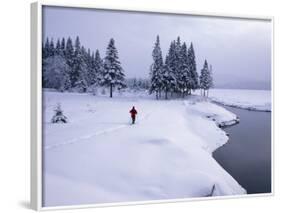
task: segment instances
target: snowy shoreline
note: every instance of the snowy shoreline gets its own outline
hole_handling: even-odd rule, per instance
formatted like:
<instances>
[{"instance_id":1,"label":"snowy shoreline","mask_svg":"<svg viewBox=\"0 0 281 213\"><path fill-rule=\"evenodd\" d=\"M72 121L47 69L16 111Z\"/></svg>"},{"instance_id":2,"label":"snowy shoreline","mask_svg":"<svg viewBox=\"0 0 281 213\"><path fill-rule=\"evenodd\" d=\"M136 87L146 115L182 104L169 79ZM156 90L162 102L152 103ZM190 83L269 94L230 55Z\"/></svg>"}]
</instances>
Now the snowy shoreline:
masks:
<instances>
[{"instance_id":1,"label":"snowy shoreline","mask_svg":"<svg viewBox=\"0 0 281 213\"><path fill-rule=\"evenodd\" d=\"M246 107L248 106L243 106L236 104L234 104L226 103L222 101L218 101L214 99L210 98L210 99L213 103L218 104L224 106L232 107L235 108L242 109L250 111L265 112L271 112L271 109L263 108L259 108L250 106Z\"/></svg>"},{"instance_id":2,"label":"snowy shoreline","mask_svg":"<svg viewBox=\"0 0 281 213\"><path fill-rule=\"evenodd\" d=\"M227 106L243 109L253 111L270 112L272 111L271 106L271 91L269 90L252 90L232 89L211 89L209 92L209 99L215 103L216 103Z\"/></svg>"},{"instance_id":3,"label":"snowy shoreline","mask_svg":"<svg viewBox=\"0 0 281 213\"><path fill-rule=\"evenodd\" d=\"M44 205L48 206L57 205L69 205L93 203L121 202L172 199L212 196L239 195L247 193L216 161L212 156L213 151L228 142L228 137L221 127L239 122L237 116L222 107L196 96L192 96L186 100L179 100L159 101L142 96L134 98L129 95L117 96L112 99L104 97L87 94L48 92L44 92L44 139L43 143L44 151ZM51 124L50 120L53 114L54 106L60 101L63 110L70 122L66 124ZM136 125L130 126L128 111L134 104L139 112Z\"/></svg>"},{"instance_id":4,"label":"snowy shoreline","mask_svg":"<svg viewBox=\"0 0 281 213\"><path fill-rule=\"evenodd\" d=\"M231 120L222 121L218 122L210 115L211 116L207 116L207 118L209 118L216 122L217 126L221 128L224 128L229 127L234 125L239 124L240 120L237 116L235 116L237 117Z\"/></svg>"}]
</instances>

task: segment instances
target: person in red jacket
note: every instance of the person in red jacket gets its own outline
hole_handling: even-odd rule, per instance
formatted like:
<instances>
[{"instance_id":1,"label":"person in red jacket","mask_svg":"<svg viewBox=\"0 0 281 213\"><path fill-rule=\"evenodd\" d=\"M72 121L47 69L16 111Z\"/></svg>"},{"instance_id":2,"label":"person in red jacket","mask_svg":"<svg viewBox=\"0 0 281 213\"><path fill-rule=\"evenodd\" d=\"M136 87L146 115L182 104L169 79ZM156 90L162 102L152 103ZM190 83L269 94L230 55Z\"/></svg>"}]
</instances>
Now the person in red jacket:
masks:
<instances>
[{"instance_id":1,"label":"person in red jacket","mask_svg":"<svg viewBox=\"0 0 281 213\"><path fill-rule=\"evenodd\" d=\"M137 112L134 106L133 107L130 111L131 116L132 120L132 124L136 123L135 122Z\"/></svg>"}]
</instances>

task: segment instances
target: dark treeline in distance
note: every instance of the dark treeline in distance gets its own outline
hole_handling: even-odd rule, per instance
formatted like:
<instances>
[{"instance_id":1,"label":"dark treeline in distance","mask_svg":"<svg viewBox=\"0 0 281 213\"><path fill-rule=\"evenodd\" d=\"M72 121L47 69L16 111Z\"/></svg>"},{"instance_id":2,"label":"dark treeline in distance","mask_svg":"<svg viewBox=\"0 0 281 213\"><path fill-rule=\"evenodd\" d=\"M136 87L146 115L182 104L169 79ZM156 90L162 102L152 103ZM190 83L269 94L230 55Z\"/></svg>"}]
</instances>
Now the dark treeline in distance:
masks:
<instances>
[{"instance_id":1,"label":"dark treeline in distance","mask_svg":"<svg viewBox=\"0 0 281 213\"><path fill-rule=\"evenodd\" d=\"M203 89L205 97L205 91L208 91L213 85L212 78L210 70L206 60L202 70L200 78L198 80L198 75L196 67L196 61L194 48L192 42L188 49L185 42L181 43L180 37L175 40L171 42L170 47L164 61L163 59L160 44L160 39L158 35L156 40L152 54L153 62L150 68L150 73L151 85L149 89L150 93L155 93L157 99L161 98L163 92L166 100L169 93L172 98L174 95L184 97L187 95L190 95L192 90Z\"/></svg>"},{"instance_id":2,"label":"dark treeline in distance","mask_svg":"<svg viewBox=\"0 0 281 213\"><path fill-rule=\"evenodd\" d=\"M43 88L53 88L63 92L64 91L70 91L85 92L94 90L98 86L104 86L110 88L110 97L112 97L113 91L115 88L120 89L125 87L125 75L118 57L118 52L115 46L114 39L110 39L106 52L106 57L102 59L98 50L93 52L81 45L79 37L77 36L74 43L70 37L66 40L63 38L57 40L55 45L53 39L46 38L44 45L43 43L42 53L43 65L42 63L43 77L42 81L43 85Z\"/></svg>"}]
</instances>

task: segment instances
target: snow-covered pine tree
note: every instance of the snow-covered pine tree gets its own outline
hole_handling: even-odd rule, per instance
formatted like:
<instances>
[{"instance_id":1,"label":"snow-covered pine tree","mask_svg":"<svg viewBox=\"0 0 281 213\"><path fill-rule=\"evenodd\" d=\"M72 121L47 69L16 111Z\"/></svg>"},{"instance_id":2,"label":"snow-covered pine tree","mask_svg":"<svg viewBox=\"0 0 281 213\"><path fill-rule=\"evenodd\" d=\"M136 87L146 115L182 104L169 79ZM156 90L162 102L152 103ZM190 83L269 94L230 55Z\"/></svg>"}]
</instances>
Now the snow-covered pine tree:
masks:
<instances>
[{"instance_id":1,"label":"snow-covered pine tree","mask_svg":"<svg viewBox=\"0 0 281 213\"><path fill-rule=\"evenodd\" d=\"M95 53L94 51L90 52L92 53L88 52L90 61L91 71L88 71L88 78L90 82L90 89L93 95L96 95L97 91L97 87L99 84L99 77L97 71L96 73L95 57ZM88 51L90 51L89 49Z\"/></svg>"},{"instance_id":2,"label":"snow-covered pine tree","mask_svg":"<svg viewBox=\"0 0 281 213\"><path fill-rule=\"evenodd\" d=\"M102 83L103 76L104 70L104 63L100 55L99 50L96 50L94 60L94 67L96 75L97 80L97 84L101 85Z\"/></svg>"},{"instance_id":3,"label":"snow-covered pine tree","mask_svg":"<svg viewBox=\"0 0 281 213\"><path fill-rule=\"evenodd\" d=\"M45 59L50 56L50 45L49 38L47 37L44 45L42 46L44 46L42 52L42 58Z\"/></svg>"},{"instance_id":4,"label":"snow-covered pine tree","mask_svg":"<svg viewBox=\"0 0 281 213\"><path fill-rule=\"evenodd\" d=\"M54 55L44 59L44 67L43 78L45 82L44 87L45 88L54 88L62 92L69 89L71 85L70 83L69 72L70 69L66 62L65 58L60 55Z\"/></svg>"},{"instance_id":5,"label":"snow-covered pine tree","mask_svg":"<svg viewBox=\"0 0 281 213\"><path fill-rule=\"evenodd\" d=\"M43 88L46 88L47 86L47 82L45 76L46 78L47 71L45 67L45 61L50 55L50 46L49 39L47 36L45 43L43 44L42 51L42 84Z\"/></svg>"},{"instance_id":6,"label":"snow-covered pine tree","mask_svg":"<svg viewBox=\"0 0 281 213\"><path fill-rule=\"evenodd\" d=\"M75 47L73 60L73 64L72 69L70 75L70 79L73 87L74 87L80 92L86 92L87 90L88 85L87 74L87 65L85 61L85 57L86 52L84 46L82 49L80 41L79 36L77 36L75 42Z\"/></svg>"},{"instance_id":7,"label":"snow-covered pine tree","mask_svg":"<svg viewBox=\"0 0 281 213\"><path fill-rule=\"evenodd\" d=\"M97 77L95 68L94 53L91 54L91 52L89 48L88 51L86 55L86 62L88 69L88 85L93 88L96 85L97 81Z\"/></svg>"},{"instance_id":8,"label":"snow-covered pine tree","mask_svg":"<svg viewBox=\"0 0 281 213\"><path fill-rule=\"evenodd\" d=\"M73 71L73 66L74 60L73 62L74 56L74 50L72 40L69 36L66 43L65 52L65 57L67 64L70 68L70 73L71 87L73 87L75 82L72 81L72 79L71 75Z\"/></svg>"},{"instance_id":9,"label":"snow-covered pine tree","mask_svg":"<svg viewBox=\"0 0 281 213\"><path fill-rule=\"evenodd\" d=\"M183 78L182 65L183 62L182 57L182 50L180 37L178 36L176 41L175 44L175 61L176 61L175 65L175 69L176 85L176 92L181 93L183 92L184 86Z\"/></svg>"},{"instance_id":10,"label":"snow-covered pine tree","mask_svg":"<svg viewBox=\"0 0 281 213\"><path fill-rule=\"evenodd\" d=\"M93 67L95 67L95 51L92 51L91 56L91 62Z\"/></svg>"},{"instance_id":11,"label":"snow-covered pine tree","mask_svg":"<svg viewBox=\"0 0 281 213\"><path fill-rule=\"evenodd\" d=\"M206 59L203 66L202 70L201 68L200 83L200 89L204 90L203 91L203 96L206 96L206 91L211 87L210 78L210 74L208 64Z\"/></svg>"},{"instance_id":12,"label":"snow-covered pine tree","mask_svg":"<svg viewBox=\"0 0 281 213\"><path fill-rule=\"evenodd\" d=\"M124 82L125 78L125 75L118 56L118 52L115 46L115 43L113 38L111 38L107 48L106 55L104 63L104 68L103 77L101 81L101 86L106 86L110 88L110 96L112 99L113 95L113 91L116 86L118 90L119 89L123 88L126 86Z\"/></svg>"},{"instance_id":13,"label":"snow-covered pine tree","mask_svg":"<svg viewBox=\"0 0 281 213\"><path fill-rule=\"evenodd\" d=\"M95 72L92 61L92 57L90 49L89 48L86 52L86 49L83 45L82 47L82 51L83 61L85 62L86 66L86 72L85 74L87 75L86 78L88 86L88 87L92 87L95 83L96 81Z\"/></svg>"},{"instance_id":14,"label":"snow-covered pine tree","mask_svg":"<svg viewBox=\"0 0 281 213\"><path fill-rule=\"evenodd\" d=\"M175 79L173 75L173 73L170 66L169 65L169 56L167 55L165 59L165 62L163 68L162 80L162 84L163 90L165 94L165 99L168 99L168 92L171 92L174 84L175 84Z\"/></svg>"},{"instance_id":15,"label":"snow-covered pine tree","mask_svg":"<svg viewBox=\"0 0 281 213\"><path fill-rule=\"evenodd\" d=\"M73 58L73 62L72 69L70 75L71 82L72 86L73 87L78 86L76 85L79 77L79 73L81 69L82 62L82 58L80 42L78 35L75 40L74 51Z\"/></svg>"},{"instance_id":16,"label":"snow-covered pine tree","mask_svg":"<svg viewBox=\"0 0 281 213\"><path fill-rule=\"evenodd\" d=\"M63 36L60 47L62 49L60 51L63 56L65 56L65 50L66 46L65 45L65 39Z\"/></svg>"},{"instance_id":17,"label":"snow-covered pine tree","mask_svg":"<svg viewBox=\"0 0 281 213\"><path fill-rule=\"evenodd\" d=\"M61 54L61 46L60 39L57 39L56 45L54 53L56 54L54 55L58 55Z\"/></svg>"},{"instance_id":18,"label":"snow-covered pine tree","mask_svg":"<svg viewBox=\"0 0 281 213\"><path fill-rule=\"evenodd\" d=\"M177 67L176 50L176 45L175 41L172 41L170 45L167 57L166 64L167 67L169 71L169 80L170 84L169 86L169 90L172 96L173 93L177 91L177 81L176 77Z\"/></svg>"},{"instance_id":19,"label":"snow-covered pine tree","mask_svg":"<svg viewBox=\"0 0 281 213\"><path fill-rule=\"evenodd\" d=\"M208 71L209 69L208 81L208 85L207 96L209 96L209 89L213 87L214 87L213 79L213 75L212 71L213 73L212 69L212 65L210 65Z\"/></svg>"},{"instance_id":20,"label":"snow-covered pine tree","mask_svg":"<svg viewBox=\"0 0 281 213\"><path fill-rule=\"evenodd\" d=\"M153 62L150 68L150 71L151 83L149 92L151 93L155 92L156 94L156 99L158 99L160 95L161 89L163 87L162 82L163 64L162 52L161 50L160 43L160 39L158 34L156 40L152 54L153 60Z\"/></svg>"},{"instance_id":21,"label":"snow-covered pine tree","mask_svg":"<svg viewBox=\"0 0 281 213\"><path fill-rule=\"evenodd\" d=\"M189 67L190 75L191 75L192 83L191 89L194 90L198 88L199 86L198 79L198 75L196 67L196 61L195 54L193 46L193 45L192 41L188 50Z\"/></svg>"},{"instance_id":22,"label":"snow-covered pine tree","mask_svg":"<svg viewBox=\"0 0 281 213\"><path fill-rule=\"evenodd\" d=\"M91 50L88 48L86 55L86 61L88 66L91 67L92 67L92 57Z\"/></svg>"},{"instance_id":23,"label":"snow-covered pine tree","mask_svg":"<svg viewBox=\"0 0 281 213\"><path fill-rule=\"evenodd\" d=\"M181 48L181 52L180 73L179 78L180 76L180 84L183 98L186 93L188 94L191 89L192 83L192 81L188 64L189 62L187 48L186 43L184 42Z\"/></svg>"},{"instance_id":24,"label":"snow-covered pine tree","mask_svg":"<svg viewBox=\"0 0 281 213\"><path fill-rule=\"evenodd\" d=\"M63 109L62 111L61 106L59 102L54 110L55 112L55 113L51 120L52 123L67 123L68 121L67 117L63 114Z\"/></svg>"},{"instance_id":25,"label":"snow-covered pine tree","mask_svg":"<svg viewBox=\"0 0 281 213\"><path fill-rule=\"evenodd\" d=\"M49 50L49 56L54 56L55 54L55 48L53 38L52 38L50 43Z\"/></svg>"}]
</instances>

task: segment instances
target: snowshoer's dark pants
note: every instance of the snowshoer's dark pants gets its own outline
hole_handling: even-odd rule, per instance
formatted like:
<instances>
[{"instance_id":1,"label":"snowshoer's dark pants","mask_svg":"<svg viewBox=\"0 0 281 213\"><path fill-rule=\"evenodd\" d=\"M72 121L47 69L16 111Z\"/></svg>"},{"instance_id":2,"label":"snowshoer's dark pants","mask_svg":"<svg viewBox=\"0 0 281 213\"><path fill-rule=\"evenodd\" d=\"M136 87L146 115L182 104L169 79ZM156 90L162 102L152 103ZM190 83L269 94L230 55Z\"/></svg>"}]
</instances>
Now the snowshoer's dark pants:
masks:
<instances>
[{"instance_id":1,"label":"snowshoer's dark pants","mask_svg":"<svg viewBox=\"0 0 281 213\"><path fill-rule=\"evenodd\" d=\"M136 123L135 122L135 116L131 116L132 120L132 124Z\"/></svg>"}]
</instances>

